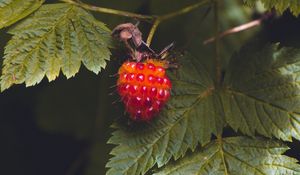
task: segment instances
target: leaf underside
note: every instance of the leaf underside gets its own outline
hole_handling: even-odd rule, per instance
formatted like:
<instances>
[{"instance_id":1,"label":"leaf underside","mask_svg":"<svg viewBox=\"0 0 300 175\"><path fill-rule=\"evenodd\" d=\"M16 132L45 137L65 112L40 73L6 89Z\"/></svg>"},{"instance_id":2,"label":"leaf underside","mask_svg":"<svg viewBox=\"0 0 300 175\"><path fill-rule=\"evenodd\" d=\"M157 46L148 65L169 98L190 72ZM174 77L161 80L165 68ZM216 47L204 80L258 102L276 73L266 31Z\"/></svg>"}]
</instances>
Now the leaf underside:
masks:
<instances>
[{"instance_id":1,"label":"leaf underside","mask_svg":"<svg viewBox=\"0 0 300 175\"><path fill-rule=\"evenodd\" d=\"M0 0L0 29L11 25L20 20L24 18L33 12L41 6L44 1L45 0Z\"/></svg>"},{"instance_id":2,"label":"leaf underside","mask_svg":"<svg viewBox=\"0 0 300 175\"><path fill-rule=\"evenodd\" d=\"M176 162L165 167L154 175L173 175L196 174L207 175L205 174L214 175L254 175L252 174L261 175L298 175L300 172L300 167L297 163L296 159L281 155L289 148L275 141L273 141L256 138L257 139L251 139L244 137L231 137L213 141L202 149Z\"/></svg>"},{"instance_id":3,"label":"leaf underside","mask_svg":"<svg viewBox=\"0 0 300 175\"><path fill-rule=\"evenodd\" d=\"M260 1L264 6L265 8L271 10L269 9L275 8L278 12L283 13L285 10L290 9L291 12L296 16L298 16L300 13L300 1L296 0L261 0ZM243 0L245 3L252 6L253 5L259 0Z\"/></svg>"},{"instance_id":4,"label":"leaf underside","mask_svg":"<svg viewBox=\"0 0 300 175\"><path fill-rule=\"evenodd\" d=\"M127 126L117 125L117 129L108 142L117 145L111 152L113 156L107 165L110 168L107 174L144 174L156 164L160 167L166 164L172 157L176 160L180 157L184 156L188 149L194 150L199 143L202 145L209 142L212 134L216 135L221 133L224 126L229 125L235 130L254 137L256 133L268 137L275 137L289 142L293 137L300 140L300 86L299 82L300 78L300 50L291 48L281 48L276 44L263 47L252 47L256 44L250 44L242 48L240 52L234 55L225 74L224 81L221 88L216 89L212 80L199 60L187 55L182 58L178 58L180 67L176 72L169 74L173 84L172 97L165 108L157 119L148 124L140 130L130 129L132 126Z\"/></svg>"},{"instance_id":5,"label":"leaf underside","mask_svg":"<svg viewBox=\"0 0 300 175\"><path fill-rule=\"evenodd\" d=\"M102 22L95 20L91 14L76 6L65 4L53 4L49 5L43 5L40 9L9 31L13 36L6 47L1 79L1 89L2 91L14 84L20 84L25 82L26 86L31 86L40 82L46 74L49 81L56 79L60 71L68 78L73 76L78 72L82 62L88 70L92 71L97 74L106 66L106 62L110 57L110 53L109 49L111 42L110 31Z\"/></svg>"}]
</instances>

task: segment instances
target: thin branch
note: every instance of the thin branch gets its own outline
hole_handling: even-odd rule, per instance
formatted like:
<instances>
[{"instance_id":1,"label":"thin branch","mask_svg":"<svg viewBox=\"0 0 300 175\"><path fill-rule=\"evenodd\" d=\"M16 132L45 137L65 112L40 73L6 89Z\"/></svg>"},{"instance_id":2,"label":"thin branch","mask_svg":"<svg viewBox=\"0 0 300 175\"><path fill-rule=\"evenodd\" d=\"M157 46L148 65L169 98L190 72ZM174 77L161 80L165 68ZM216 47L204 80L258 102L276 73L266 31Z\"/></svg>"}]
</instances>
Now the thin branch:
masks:
<instances>
[{"instance_id":1,"label":"thin branch","mask_svg":"<svg viewBox=\"0 0 300 175\"><path fill-rule=\"evenodd\" d=\"M219 39L231 34L237 33L260 25L262 21L262 19L256 19L258 20L254 20L250 22L240 25L225 31L219 34ZM216 39L216 37L212 37L208 39L203 42L204 45L208 44L215 41Z\"/></svg>"},{"instance_id":2,"label":"thin branch","mask_svg":"<svg viewBox=\"0 0 300 175\"><path fill-rule=\"evenodd\" d=\"M185 14L194 10L200 7L208 4L211 3L212 0L203 0L200 2L196 3L173 12L169 13L166 14L161 16L157 16L156 19L155 19L151 29L150 30L147 40L147 44L150 45L153 37L160 23L164 21L175 17L181 15Z\"/></svg>"},{"instance_id":3,"label":"thin branch","mask_svg":"<svg viewBox=\"0 0 300 175\"><path fill-rule=\"evenodd\" d=\"M88 10L94 11L97 12L109 14L121 16L133 18L136 18L142 20L151 20L155 18L155 16L145 15L134 13L126 11L119 10L107 8L95 6L78 1L72 0L62 0L60 1L75 5L79 6Z\"/></svg>"},{"instance_id":4,"label":"thin branch","mask_svg":"<svg viewBox=\"0 0 300 175\"><path fill-rule=\"evenodd\" d=\"M163 21L168 19L173 18L180 15L190 12L204 5L206 5L212 2L210 1L212 0L202 0L202 1L189 6L183 8L177 11L173 12L160 16L160 20Z\"/></svg>"},{"instance_id":5,"label":"thin branch","mask_svg":"<svg viewBox=\"0 0 300 175\"><path fill-rule=\"evenodd\" d=\"M247 30L257 26L261 25L263 21L268 19L274 15L273 12L268 12L261 16L260 18L249 22L232 28L225 31L221 33L219 33L219 38L222 38L228 35L244 31L245 30ZM203 42L204 45L208 44L215 41L216 39L215 37L211 37Z\"/></svg>"}]
</instances>

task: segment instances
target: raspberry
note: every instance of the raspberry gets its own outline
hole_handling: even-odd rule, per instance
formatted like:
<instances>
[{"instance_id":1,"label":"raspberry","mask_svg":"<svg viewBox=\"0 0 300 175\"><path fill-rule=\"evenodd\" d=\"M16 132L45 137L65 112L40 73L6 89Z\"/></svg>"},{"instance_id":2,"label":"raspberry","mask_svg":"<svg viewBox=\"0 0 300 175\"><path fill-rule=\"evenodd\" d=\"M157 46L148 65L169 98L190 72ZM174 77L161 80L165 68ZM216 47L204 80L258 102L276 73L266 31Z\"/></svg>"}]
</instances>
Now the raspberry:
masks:
<instances>
[{"instance_id":1,"label":"raspberry","mask_svg":"<svg viewBox=\"0 0 300 175\"><path fill-rule=\"evenodd\" d=\"M170 96L171 83L169 79L166 75L166 65L164 61L160 61L153 59L149 59L143 62L128 62L123 63L118 72L119 77L117 83L118 92L121 97L122 102L125 104L126 111L129 113L131 119L135 121L149 121L156 115L157 115L169 98Z\"/></svg>"}]
</instances>

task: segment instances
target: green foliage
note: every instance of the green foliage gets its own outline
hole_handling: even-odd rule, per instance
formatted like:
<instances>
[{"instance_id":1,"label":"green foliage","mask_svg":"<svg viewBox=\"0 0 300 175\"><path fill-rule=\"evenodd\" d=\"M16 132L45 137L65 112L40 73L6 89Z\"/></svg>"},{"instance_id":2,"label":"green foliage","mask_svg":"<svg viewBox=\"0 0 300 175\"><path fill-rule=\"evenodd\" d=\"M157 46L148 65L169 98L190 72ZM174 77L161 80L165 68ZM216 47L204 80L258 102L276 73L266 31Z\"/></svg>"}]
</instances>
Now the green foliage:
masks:
<instances>
[{"instance_id":1,"label":"green foliage","mask_svg":"<svg viewBox=\"0 0 300 175\"><path fill-rule=\"evenodd\" d=\"M211 134L217 135L221 133L223 127L227 124L236 130L239 130L248 135L253 136L258 133L267 137L273 136L285 140L291 140L291 136L300 139L300 127L299 123L300 119L299 110L300 99L298 94L300 93L299 79L300 59L300 50L291 48L281 48L277 45L268 45L264 47L259 47L259 45L250 43L237 54L233 56L226 73L224 83L221 88L217 88L201 63L196 59L188 55L180 59L181 68L174 74L170 74L173 84L172 97L167 106L158 119L149 124L141 130L131 130L126 127L118 127L118 129L113 135L109 142L118 146L112 150L111 154L114 156L107 165L110 169L107 174L143 174L156 164L160 167L165 165L173 156L175 160L184 155L188 149L194 150L199 143L204 144L210 141Z\"/></svg>"},{"instance_id":2,"label":"green foliage","mask_svg":"<svg viewBox=\"0 0 300 175\"><path fill-rule=\"evenodd\" d=\"M264 7L268 9L270 9L274 8L281 13L283 13L285 10L290 9L291 12L296 16L300 14L300 2L297 0L260 0L261 3L263 3ZM242 0L247 4L253 6L258 0Z\"/></svg>"},{"instance_id":3,"label":"green foliage","mask_svg":"<svg viewBox=\"0 0 300 175\"><path fill-rule=\"evenodd\" d=\"M226 119L229 125L235 129L238 129L244 133L249 135L253 135L257 132L265 136L270 137L273 135L284 140L291 140L291 136L300 139L300 115L299 111L300 97L299 75L300 63L300 50L292 48L281 48L277 45L272 45L262 46L253 43L252 46L245 47L237 54L233 56L225 78L225 92L223 96L223 101Z\"/></svg>"},{"instance_id":4,"label":"green foliage","mask_svg":"<svg viewBox=\"0 0 300 175\"><path fill-rule=\"evenodd\" d=\"M258 138L254 139L250 139L245 137L232 137L213 141L199 151L195 152L191 155L186 157L179 161L167 166L161 171L154 175L170 175L193 174L201 174L219 175L223 174L238 175L251 175L255 174L262 175L295 175L300 173L300 167L297 163L298 160L282 155L288 148L288 147L278 142Z\"/></svg>"},{"instance_id":5,"label":"green foliage","mask_svg":"<svg viewBox=\"0 0 300 175\"><path fill-rule=\"evenodd\" d=\"M33 12L41 6L44 1L45 0L0 0L0 29L11 25L20 20L24 18Z\"/></svg>"},{"instance_id":6,"label":"green foliage","mask_svg":"<svg viewBox=\"0 0 300 175\"><path fill-rule=\"evenodd\" d=\"M82 61L88 70L92 71L97 74L100 70L106 66L106 60L109 60L110 52L108 48L111 42L110 31L102 22L96 20L87 12L79 7L66 4L54 4L43 6L32 15L9 31L13 36L9 42L5 49L5 55L4 66L2 70L1 83L1 89L2 91L14 84L20 84L25 82L26 86L31 86L40 82L46 74L49 81L55 80L61 69L63 73L68 79L73 76L78 72Z\"/></svg>"}]
</instances>

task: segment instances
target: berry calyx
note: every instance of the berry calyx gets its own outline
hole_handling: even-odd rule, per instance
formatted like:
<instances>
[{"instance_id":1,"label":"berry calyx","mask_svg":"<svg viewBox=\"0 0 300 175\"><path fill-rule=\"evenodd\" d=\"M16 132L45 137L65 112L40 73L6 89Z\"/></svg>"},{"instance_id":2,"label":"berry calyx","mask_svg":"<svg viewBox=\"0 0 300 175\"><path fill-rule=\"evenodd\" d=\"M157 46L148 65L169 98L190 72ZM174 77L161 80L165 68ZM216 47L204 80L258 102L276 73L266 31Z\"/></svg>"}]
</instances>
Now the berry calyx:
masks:
<instances>
[{"instance_id":1,"label":"berry calyx","mask_svg":"<svg viewBox=\"0 0 300 175\"><path fill-rule=\"evenodd\" d=\"M122 64L118 72L119 77L117 83L117 88L122 101L125 105L126 110L129 114L131 119L135 121L147 121L151 120L155 116L156 116L170 97L171 83L169 79L166 74L166 70L167 66L165 61L160 61L153 59L148 59L143 62L132 62L128 61Z\"/></svg>"}]
</instances>

